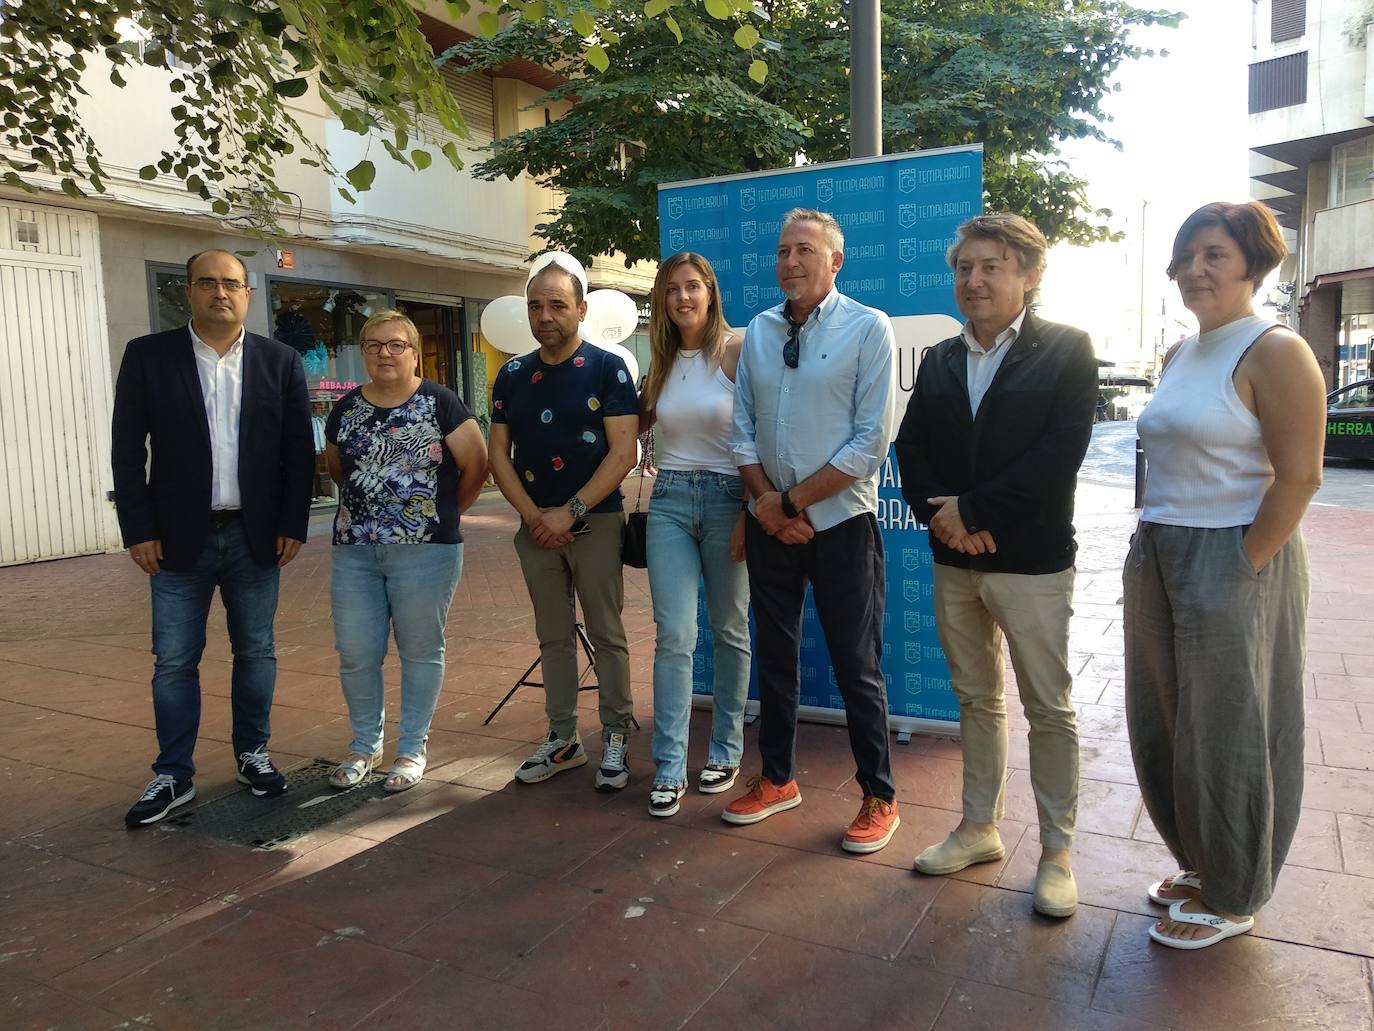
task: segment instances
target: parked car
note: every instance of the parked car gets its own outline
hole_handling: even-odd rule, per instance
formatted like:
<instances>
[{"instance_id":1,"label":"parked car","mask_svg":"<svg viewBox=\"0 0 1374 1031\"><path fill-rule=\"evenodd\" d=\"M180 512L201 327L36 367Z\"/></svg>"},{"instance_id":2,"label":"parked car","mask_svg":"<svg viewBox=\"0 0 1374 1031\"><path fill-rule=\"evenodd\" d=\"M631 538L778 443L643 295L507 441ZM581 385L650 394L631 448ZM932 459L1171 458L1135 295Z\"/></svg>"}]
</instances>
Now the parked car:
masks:
<instances>
[{"instance_id":1,"label":"parked car","mask_svg":"<svg viewBox=\"0 0 1374 1031\"><path fill-rule=\"evenodd\" d=\"M1325 448L1325 457L1374 460L1374 379L1364 379L1332 391L1327 397L1328 411Z\"/></svg>"}]
</instances>

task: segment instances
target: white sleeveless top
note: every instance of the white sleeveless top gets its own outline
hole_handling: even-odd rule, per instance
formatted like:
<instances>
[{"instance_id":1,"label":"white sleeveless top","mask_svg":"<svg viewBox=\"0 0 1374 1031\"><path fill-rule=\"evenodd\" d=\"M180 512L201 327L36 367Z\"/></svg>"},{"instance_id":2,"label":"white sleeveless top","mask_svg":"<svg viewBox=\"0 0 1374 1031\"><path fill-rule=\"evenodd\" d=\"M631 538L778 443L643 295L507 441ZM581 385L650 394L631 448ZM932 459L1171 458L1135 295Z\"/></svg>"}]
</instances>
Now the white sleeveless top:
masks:
<instances>
[{"instance_id":1,"label":"white sleeveless top","mask_svg":"<svg viewBox=\"0 0 1374 1031\"><path fill-rule=\"evenodd\" d=\"M1263 444L1259 420L1239 399L1233 381L1234 370L1253 343L1276 323L1252 314L1184 341L1173 354L1152 397L1139 418L1137 429L1148 463L1141 519L1147 522L1203 528L1221 528L1251 524L1273 478L1273 470Z\"/></svg>"},{"instance_id":2,"label":"white sleeveless top","mask_svg":"<svg viewBox=\"0 0 1374 1031\"><path fill-rule=\"evenodd\" d=\"M680 349L655 405L656 420L654 445L657 468L678 471L705 470L737 477L730 446L735 387L719 366L708 363L701 350Z\"/></svg>"}]
</instances>

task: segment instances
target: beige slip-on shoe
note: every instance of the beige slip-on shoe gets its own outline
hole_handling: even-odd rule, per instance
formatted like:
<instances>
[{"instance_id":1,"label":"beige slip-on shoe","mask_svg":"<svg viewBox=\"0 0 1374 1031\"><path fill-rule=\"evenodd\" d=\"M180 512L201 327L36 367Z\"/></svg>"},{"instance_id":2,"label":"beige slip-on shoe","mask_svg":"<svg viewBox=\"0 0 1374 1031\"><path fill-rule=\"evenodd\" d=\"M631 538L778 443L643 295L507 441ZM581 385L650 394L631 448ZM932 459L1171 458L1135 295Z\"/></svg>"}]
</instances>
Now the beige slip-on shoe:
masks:
<instances>
[{"instance_id":1,"label":"beige slip-on shoe","mask_svg":"<svg viewBox=\"0 0 1374 1031\"><path fill-rule=\"evenodd\" d=\"M1077 908L1077 888L1073 873L1056 863L1047 861L1039 864L1036 875L1033 899L1033 908L1042 915L1058 918L1070 917Z\"/></svg>"},{"instance_id":2,"label":"beige slip-on shoe","mask_svg":"<svg viewBox=\"0 0 1374 1031\"><path fill-rule=\"evenodd\" d=\"M995 827L985 836L969 846L964 846L954 831L943 842L926 848L915 859L915 869L924 874L937 876L951 874L974 864L1001 860L1005 854L1004 846Z\"/></svg>"}]
</instances>

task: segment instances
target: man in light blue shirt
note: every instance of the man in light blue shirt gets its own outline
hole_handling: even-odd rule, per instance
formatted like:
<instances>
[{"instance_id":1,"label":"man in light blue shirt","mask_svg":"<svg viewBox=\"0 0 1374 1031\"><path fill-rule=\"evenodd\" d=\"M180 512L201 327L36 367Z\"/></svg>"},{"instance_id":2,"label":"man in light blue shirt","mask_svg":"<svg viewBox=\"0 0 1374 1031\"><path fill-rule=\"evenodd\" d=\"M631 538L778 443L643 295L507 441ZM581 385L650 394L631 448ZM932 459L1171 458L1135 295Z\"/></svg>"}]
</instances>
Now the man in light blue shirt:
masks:
<instances>
[{"instance_id":1,"label":"man in light blue shirt","mask_svg":"<svg viewBox=\"0 0 1374 1031\"><path fill-rule=\"evenodd\" d=\"M833 216L819 211L796 208L784 217L775 272L787 301L756 316L748 327L736 375L733 454L751 500L746 527L746 557L756 621L755 649L759 674L761 776L721 813L725 822L750 825L802 802L793 773L799 685L799 654L803 600L810 581L846 714L864 803L840 843L846 851L868 853L885 847L899 823L890 763L885 682L880 670L885 589L883 548L876 516L876 477L886 457L893 429L894 339L889 317L836 291L834 282L843 262L843 235Z\"/></svg>"}]
</instances>

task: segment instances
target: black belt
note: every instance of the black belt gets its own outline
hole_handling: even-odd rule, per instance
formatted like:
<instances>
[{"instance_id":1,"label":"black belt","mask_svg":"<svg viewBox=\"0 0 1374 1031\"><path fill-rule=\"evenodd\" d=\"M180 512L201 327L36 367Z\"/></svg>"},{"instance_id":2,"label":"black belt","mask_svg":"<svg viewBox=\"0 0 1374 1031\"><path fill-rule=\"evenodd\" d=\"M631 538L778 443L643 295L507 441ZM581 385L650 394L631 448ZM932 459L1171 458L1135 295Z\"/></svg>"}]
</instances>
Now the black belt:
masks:
<instances>
[{"instance_id":1,"label":"black belt","mask_svg":"<svg viewBox=\"0 0 1374 1031\"><path fill-rule=\"evenodd\" d=\"M211 515L212 522L219 525L241 518L241 510L235 509L231 510L212 510Z\"/></svg>"}]
</instances>

